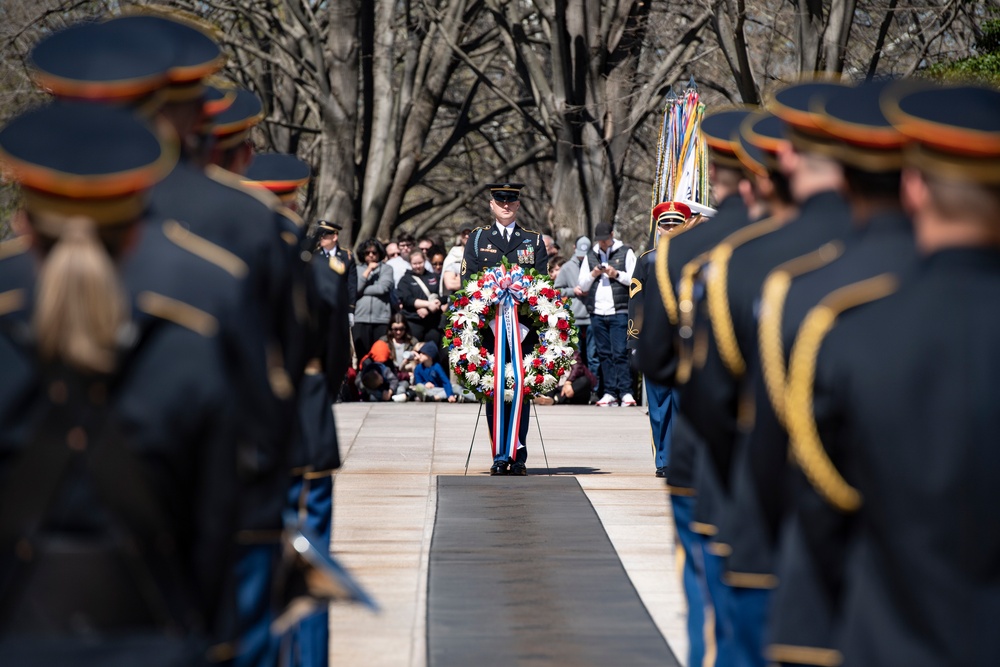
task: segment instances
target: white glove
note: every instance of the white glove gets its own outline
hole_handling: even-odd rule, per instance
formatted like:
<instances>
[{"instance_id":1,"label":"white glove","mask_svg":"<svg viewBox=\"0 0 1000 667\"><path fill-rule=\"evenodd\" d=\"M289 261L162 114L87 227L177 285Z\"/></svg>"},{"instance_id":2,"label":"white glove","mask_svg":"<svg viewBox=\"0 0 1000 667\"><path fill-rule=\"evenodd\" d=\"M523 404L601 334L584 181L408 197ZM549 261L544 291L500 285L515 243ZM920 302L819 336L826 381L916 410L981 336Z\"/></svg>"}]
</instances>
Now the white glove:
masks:
<instances>
[{"instance_id":1,"label":"white glove","mask_svg":"<svg viewBox=\"0 0 1000 667\"><path fill-rule=\"evenodd\" d=\"M353 328L354 322L354 314L349 312L348 317L349 325L352 329Z\"/></svg>"}]
</instances>

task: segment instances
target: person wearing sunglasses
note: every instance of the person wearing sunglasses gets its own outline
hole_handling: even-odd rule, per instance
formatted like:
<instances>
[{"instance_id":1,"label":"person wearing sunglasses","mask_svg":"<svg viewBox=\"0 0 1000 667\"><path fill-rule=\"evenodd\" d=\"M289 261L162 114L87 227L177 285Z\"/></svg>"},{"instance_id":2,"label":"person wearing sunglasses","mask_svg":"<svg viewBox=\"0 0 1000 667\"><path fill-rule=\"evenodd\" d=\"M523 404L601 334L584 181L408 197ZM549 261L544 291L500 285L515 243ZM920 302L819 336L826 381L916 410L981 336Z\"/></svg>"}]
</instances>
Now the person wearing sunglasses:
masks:
<instances>
[{"instance_id":1,"label":"person wearing sunglasses","mask_svg":"<svg viewBox=\"0 0 1000 667\"><path fill-rule=\"evenodd\" d=\"M384 264L385 250L378 240L371 238L363 242L358 249L358 258L356 266L357 294L352 332L355 348L359 355L366 353L379 338L386 335L391 314L390 295L393 288L393 270Z\"/></svg>"}]
</instances>

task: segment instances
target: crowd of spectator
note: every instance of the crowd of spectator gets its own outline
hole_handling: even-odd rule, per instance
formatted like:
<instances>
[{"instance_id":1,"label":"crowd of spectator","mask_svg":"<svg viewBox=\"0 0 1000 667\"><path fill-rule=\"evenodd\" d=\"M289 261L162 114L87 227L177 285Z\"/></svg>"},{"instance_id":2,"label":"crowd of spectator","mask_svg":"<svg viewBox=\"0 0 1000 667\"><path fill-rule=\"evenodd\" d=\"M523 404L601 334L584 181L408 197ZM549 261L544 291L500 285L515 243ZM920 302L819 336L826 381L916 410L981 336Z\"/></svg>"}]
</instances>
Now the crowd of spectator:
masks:
<instances>
[{"instance_id":1,"label":"crowd of spectator","mask_svg":"<svg viewBox=\"0 0 1000 667\"><path fill-rule=\"evenodd\" d=\"M475 401L474 397L450 376L446 349L442 342L448 298L461 288L461 263L472 228L460 228L453 244L447 251L441 241L427 235L418 239L404 232L386 244L371 238L361 243L350 269L357 274L352 331L356 364L349 373L340 401ZM575 355L571 370L551 392L533 399L536 404L609 404L608 395L618 390L625 406L635 404L627 388L631 373L618 357L598 353L599 332L591 329L596 293L602 283L591 275L590 260L600 257L587 236L578 238L569 256L560 255L560 248L554 237L542 235L549 255L548 274L558 292L569 298L580 337L580 348ZM581 265L589 268L581 278ZM606 289L609 277L602 276ZM602 324L608 318L601 313Z\"/></svg>"}]
</instances>

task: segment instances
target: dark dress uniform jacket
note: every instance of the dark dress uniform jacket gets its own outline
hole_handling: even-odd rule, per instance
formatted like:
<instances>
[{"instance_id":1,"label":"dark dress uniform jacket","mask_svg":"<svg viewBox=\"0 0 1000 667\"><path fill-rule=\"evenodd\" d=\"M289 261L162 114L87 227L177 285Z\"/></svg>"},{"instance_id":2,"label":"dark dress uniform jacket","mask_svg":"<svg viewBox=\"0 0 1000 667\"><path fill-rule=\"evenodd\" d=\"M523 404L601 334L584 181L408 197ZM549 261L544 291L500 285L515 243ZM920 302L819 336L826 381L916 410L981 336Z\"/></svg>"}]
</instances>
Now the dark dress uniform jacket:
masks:
<instances>
[{"instance_id":1,"label":"dark dress uniform jacket","mask_svg":"<svg viewBox=\"0 0 1000 667\"><path fill-rule=\"evenodd\" d=\"M765 575L774 574L774 552L787 499L786 465L788 461L787 434L772 402L776 396L782 405L788 358L802 320L808 311L834 290L888 271L907 279L918 263L910 220L901 211L888 211L876 215L844 240L843 253L816 251L791 261L773 271L765 284L760 321L771 320L779 336L777 354L764 346L774 346L775 342L760 340L760 372L754 373L754 425L739 448L733 476L733 511L720 528L720 539L733 549L727 564L729 570L740 574ZM768 302L768 282L780 279L779 272L792 280L781 303ZM768 387L765 373L776 386Z\"/></svg>"},{"instance_id":2,"label":"dark dress uniform jacket","mask_svg":"<svg viewBox=\"0 0 1000 667\"><path fill-rule=\"evenodd\" d=\"M546 275L548 258L543 240L538 232L526 230L515 222L509 243L504 242L503 235L499 232L495 223L472 231L466 246L461 269L461 277L463 286L470 276L478 273L487 268L499 265L503 256L512 264L518 264L525 268L533 268L541 274Z\"/></svg>"},{"instance_id":3,"label":"dark dress uniform jacket","mask_svg":"<svg viewBox=\"0 0 1000 667\"><path fill-rule=\"evenodd\" d=\"M500 265L504 256L512 264L519 264L525 269L533 268L543 276L547 276L547 266L548 258L544 243L539 233L525 230L515 222L509 245L504 243L503 236L498 230L496 224L478 228L472 232L466 245L461 271L463 289L469 277L491 267ZM522 341L522 350L531 350L538 342L537 331L531 330ZM483 345L488 349L493 350L494 340L493 333L488 327L483 329ZM524 418L523 427L527 428L527 418ZM521 437L523 443L524 433Z\"/></svg>"},{"instance_id":4,"label":"dark dress uniform jacket","mask_svg":"<svg viewBox=\"0 0 1000 667\"><path fill-rule=\"evenodd\" d=\"M819 345L811 400L820 442L797 442L795 454L809 466L832 462L834 476L812 476L798 503L806 536L840 620L836 643L846 665L983 666L996 664L1000 641L993 625L1000 614L1000 498L995 491L1000 474L1000 410L995 396L1000 367L1000 311L993 306L1000 291L1000 253L992 249L953 249L940 251L923 261L914 278L893 295L867 303L869 290L860 286L852 302L866 304L845 311ZM856 503L847 503L842 484L857 491ZM827 546L848 543L849 548L827 552Z\"/></svg>"},{"instance_id":5,"label":"dark dress uniform jacket","mask_svg":"<svg viewBox=\"0 0 1000 667\"><path fill-rule=\"evenodd\" d=\"M341 465L336 427L331 407L340 390L351 358L349 337L347 276L344 264L331 263L329 258L317 252L312 257L307 269L308 306L309 316L305 347L309 364L299 386L299 428L292 457L292 472L308 476L327 474Z\"/></svg>"},{"instance_id":6,"label":"dark dress uniform jacket","mask_svg":"<svg viewBox=\"0 0 1000 667\"><path fill-rule=\"evenodd\" d=\"M238 511L234 395L213 316L192 306L130 289L133 337L122 351L123 364L115 375L83 377L60 368L43 368L36 356L30 330L36 262L23 251L0 261L0 294L12 295L0 309L0 453L0 523L6 556L0 559L0 635L7 639L29 633L70 635L92 622L101 631L103 619L117 619L102 629L123 632L115 623L125 622L132 631L162 629L163 611L180 627L201 628L210 634L231 624L232 551ZM121 533L130 536L140 553L115 542L121 566L109 568L107 558L65 558L66 544L99 547ZM159 536L145 535L156 523L134 521L148 509L135 499L147 499L161 519ZM25 475L26 451L44 451L53 448L42 466ZM13 544L30 544L31 559L17 560ZM119 440L108 437L108 424L114 424ZM111 440L129 454L116 454ZM16 655L4 653L16 665Z\"/></svg>"},{"instance_id":7,"label":"dark dress uniform jacket","mask_svg":"<svg viewBox=\"0 0 1000 667\"><path fill-rule=\"evenodd\" d=\"M241 456L241 462L251 466L250 477L256 477L255 468L281 471L271 486L287 482L289 440L295 416L294 393L302 374L304 326L295 294L303 289L295 283L303 274L289 263L289 243L282 239L282 231L289 231L278 210L280 202L270 194L243 186L236 175L216 166L203 169L183 159L151 192L151 209L155 217L176 221L197 235L225 249L245 264L247 288L252 297L246 305L247 333L263 346L259 352L266 360L270 394L264 398L270 405L260 407L260 413L270 420L258 442L261 450ZM271 529L281 527L271 517L273 512L267 517L248 517L246 529ZM261 502L275 494L269 487L260 491ZM248 385L255 386L255 380L246 379Z\"/></svg>"},{"instance_id":8,"label":"dark dress uniform jacket","mask_svg":"<svg viewBox=\"0 0 1000 667\"><path fill-rule=\"evenodd\" d=\"M676 342L679 323L677 312L668 313L663 301L671 302L676 308L678 297L677 290L684 268L688 263L710 250L725 237L746 225L749 221L746 208L739 195L732 195L721 202L713 218L691 229L662 238L658 247L656 259L644 284L643 313L643 329L648 335L640 337L637 349L639 369L652 381L665 386L674 386L678 362L677 346ZM668 484L677 493L691 494L695 485L696 469L702 448L698 435L685 415L681 405L672 417L671 461ZM660 285L658 264L664 264L669 285Z\"/></svg>"},{"instance_id":9,"label":"dark dress uniform jacket","mask_svg":"<svg viewBox=\"0 0 1000 667\"><path fill-rule=\"evenodd\" d=\"M838 193L819 193L804 202L796 219L781 227L734 247L727 268L727 280L721 285L728 297L728 312L722 314L731 324L738 353L747 367L738 377L724 360L717 321L702 316L696 326L707 347L704 363L694 369L688 382L680 388L680 404L706 445L710 466L703 470L700 477L713 489L712 504L699 506L697 519L717 529L729 500L731 467L737 443L740 402L745 401L749 391L747 379L755 373L757 342L757 315L762 285L769 272L781 263L816 249L832 240L842 239L850 233L849 214L846 203ZM713 264L708 268L709 280L718 279L722 268ZM766 229L770 223L761 220L757 225Z\"/></svg>"}]
</instances>

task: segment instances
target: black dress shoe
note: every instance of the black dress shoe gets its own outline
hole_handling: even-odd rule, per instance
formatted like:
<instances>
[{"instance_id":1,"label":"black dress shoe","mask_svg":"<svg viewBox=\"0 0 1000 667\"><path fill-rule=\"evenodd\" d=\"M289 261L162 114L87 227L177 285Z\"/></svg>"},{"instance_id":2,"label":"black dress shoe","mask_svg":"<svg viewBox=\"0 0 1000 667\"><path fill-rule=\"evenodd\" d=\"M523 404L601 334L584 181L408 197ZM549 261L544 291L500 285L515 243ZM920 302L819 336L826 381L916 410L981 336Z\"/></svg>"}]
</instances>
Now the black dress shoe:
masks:
<instances>
[{"instance_id":1,"label":"black dress shoe","mask_svg":"<svg viewBox=\"0 0 1000 667\"><path fill-rule=\"evenodd\" d=\"M508 475L508 465L506 462L496 461L490 469L490 476L499 476Z\"/></svg>"},{"instance_id":2,"label":"black dress shoe","mask_svg":"<svg viewBox=\"0 0 1000 667\"><path fill-rule=\"evenodd\" d=\"M510 465L510 473L508 474L519 476L526 476L527 474L526 465L521 462L515 462Z\"/></svg>"},{"instance_id":3,"label":"black dress shoe","mask_svg":"<svg viewBox=\"0 0 1000 667\"><path fill-rule=\"evenodd\" d=\"M667 478L667 471L668 471L667 467L660 467L656 469L655 476L658 478Z\"/></svg>"}]
</instances>

